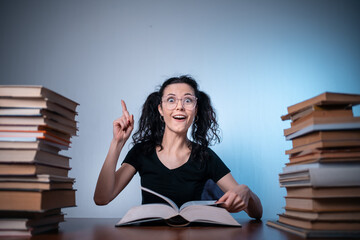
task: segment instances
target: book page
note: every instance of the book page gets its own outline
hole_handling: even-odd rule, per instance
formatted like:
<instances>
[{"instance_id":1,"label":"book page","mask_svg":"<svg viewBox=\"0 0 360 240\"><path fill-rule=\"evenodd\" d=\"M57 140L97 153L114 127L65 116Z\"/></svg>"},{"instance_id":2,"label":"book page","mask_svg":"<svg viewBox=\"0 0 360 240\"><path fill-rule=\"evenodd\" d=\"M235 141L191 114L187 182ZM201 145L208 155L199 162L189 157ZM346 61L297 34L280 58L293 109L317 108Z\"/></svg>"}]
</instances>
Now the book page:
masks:
<instances>
[{"instance_id":1,"label":"book page","mask_svg":"<svg viewBox=\"0 0 360 240\"><path fill-rule=\"evenodd\" d=\"M170 199L158 193L147 188L141 186L141 189L154 195L159 197L163 199L170 204L171 207L177 212L179 212L179 209L177 205Z\"/></svg>"},{"instance_id":2,"label":"book page","mask_svg":"<svg viewBox=\"0 0 360 240\"><path fill-rule=\"evenodd\" d=\"M186 208L182 211L181 211L180 215L190 222L200 222L205 223L218 224L234 226L241 226L231 215L226 209L212 206L198 205L194 205Z\"/></svg>"},{"instance_id":3,"label":"book page","mask_svg":"<svg viewBox=\"0 0 360 240\"><path fill-rule=\"evenodd\" d=\"M215 206L220 205L215 202L218 200L206 200L204 201L190 201L185 203L180 207L180 211L182 211L184 208L195 205L200 205Z\"/></svg>"},{"instance_id":4,"label":"book page","mask_svg":"<svg viewBox=\"0 0 360 240\"><path fill-rule=\"evenodd\" d=\"M177 215L178 214L174 209L169 206L165 204L146 204L131 208L125 215L116 225L120 225L135 222L133 221L140 222L145 221L149 219L167 219Z\"/></svg>"}]
</instances>

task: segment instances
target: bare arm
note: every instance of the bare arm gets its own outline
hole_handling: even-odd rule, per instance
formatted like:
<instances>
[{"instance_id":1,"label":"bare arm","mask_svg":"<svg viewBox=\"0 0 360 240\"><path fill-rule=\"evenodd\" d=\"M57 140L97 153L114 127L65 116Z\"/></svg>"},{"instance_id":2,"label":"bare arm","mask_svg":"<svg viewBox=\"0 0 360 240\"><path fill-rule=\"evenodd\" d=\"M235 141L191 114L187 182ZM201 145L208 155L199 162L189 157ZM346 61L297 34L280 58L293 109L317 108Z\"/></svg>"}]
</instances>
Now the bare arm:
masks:
<instances>
[{"instance_id":1,"label":"bare arm","mask_svg":"<svg viewBox=\"0 0 360 240\"><path fill-rule=\"evenodd\" d=\"M106 205L116 197L125 187L130 181L136 172L135 168L129 164L124 163L117 171L116 167L120 153L122 149L130 135L132 131L134 126L134 122L133 115L130 116L126 108L125 102L122 101L123 114L120 118L115 120L113 124L113 138L111 142L109 150L99 175L94 195L94 200L97 205Z\"/></svg>"},{"instance_id":2,"label":"bare arm","mask_svg":"<svg viewBox=\"0 0 360 240\"><path fill-rule=\"evenodd\" d=\"M250 190L246 185L242 184L238 184L231 174L229 173L222 178L217 182L218 186L226 193L217 201L220 202L225 202L224 207L230 212L239 212L243 210L252 218L261 219L263 211L261 202L257 195Z\"/></svg>"}]
</instances>

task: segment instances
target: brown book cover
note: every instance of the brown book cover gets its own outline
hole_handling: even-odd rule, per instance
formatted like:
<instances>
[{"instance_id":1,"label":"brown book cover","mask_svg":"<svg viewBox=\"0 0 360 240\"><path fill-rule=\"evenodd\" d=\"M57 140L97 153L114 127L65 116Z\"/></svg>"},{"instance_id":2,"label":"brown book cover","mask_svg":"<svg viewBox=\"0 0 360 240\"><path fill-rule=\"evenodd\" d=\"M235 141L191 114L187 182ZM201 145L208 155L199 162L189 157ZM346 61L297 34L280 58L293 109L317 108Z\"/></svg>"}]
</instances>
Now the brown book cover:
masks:
<instances>
[{"instance_id":1,"label":"brown book cover","mask_svg":"<svg viewBox=\"0 0 360 240\"><path fill-rule=\"evenodd\" d=\"M352 197L356 197L360 198L360 186L356 186L358 187L324 187L320 188L306 187L287 187L286 189L287 193L287 197L298 198L339 198Z\"/></svg>"},{"instance_id":2,"label":"brown book cover","mask_svg":"<svg viewBox=\"0 0 360 240\"><path fill-rule=\"evenodd\" d=\"M63 214L59 214L57 215L53 215L45 216L41 218L21 218L23 219L17 218L0 218L0 231L7 230L28 230L42 226L47 225L54 224L62 222L64 222L64 216Z\"/></svg>"},{"instance_id":3,"label":"brown book cover","mask_svg":"<svg viewBox=\"0 0 360 240\"><path fill-rule=\"evenodd\" d=\"M360 236L360 230L356 230L352 231L348 230L316 230L306 229L293 226L276 221L269 220L266 224L271 227L291 233L300 236L304 238L355 238L359 238Z\"/></svg>"},{"instance_id":4,"label":"brown book cover","mask_svg":"<svg viewBox=\"0 0 360 240\"><path fill-rule=\"evenodd\" d=\"M28 211L41 211L53 209L58 208L71 207L75 206L75 190L60 190L38 191L22 191L0 190L0 210L5 210Z\"/></svg>"},{"instance_id":5,"label":"brown book cover","mask_svg":"<svg viewBox=\"0 0 360 240\"><path fill-rule=\"evenodd\" d=\"M25 230L1 230L0 233L0 237L6 237L12 239L15 237L17 238L20 237L29 237L40 234L51 232L58 232L59 227L59 223L55 223L55 224L44 225L37 227L32 228Z\"/></svg>"},{"instance_id":6,"label":"brown book cover","mask_svg":"<svg viewBox=\"0 0 360 240\"><path fill-rule=\"evenodd\" d=\"M68 172L71 168L63 168L45 165L39 164L27 164L9 163L11 164L5 163L0 163L0 176L7 176L22 175L26 176L40 174L47 174L51 175L67 177L68 176Z\"/></svg>"},{"instance_id":7,"label":"brown book cover","mask_svg":"<svg viewBox=\"0 0 360 240\"><path fill-rule=\"evenodd\" d=\"M0 149L0 163L36 163L45 164L51 166L66 168L70 167L69 161L71 157L64 156L59 154L55 154L48 152L39 150L17 149Z\"/></svg>"},{"instance_id":8,"label":"brown book cover","mask_svg":"<svg viewBox=\"0 0 360 240\"><path fill-rule=\"evenodd\" d=\"M47 140L41 139L37 139L33 141L0 141L0 149L31 149L42 150L53 153L57 154L60 150L66 150L70 147L64 145L55 143Z\"/></svg>"},{"instance_id":9,"label":"brown book cover","mask_svg":"<svg viewBox=\"0 0 360 240\"><path fill-rule=\"evenodd\" d=\"M67 108L72 111L75 111L76 108L79 104L68 98L42 86L26 85L0 85L0 95L1 97L24 98L45 98L52 102L55 102Z\"/></svg>"},{"instance_id":10,"label":"brown book cover","mask_svg":"<svg viewBox=\"0 0 360 240\"><path fill-rule=\"evenodd\" d=\"M66 189L72 189L75 180L72 178L56 176L46 175L42 175L30 176L8 176L10 177L2 176L0 178L0 189L23 189L21 190L29 189L36 190L34 189L43 190Z\"/></svg>"},{"instance_id":11,"label":"brown book cover","mask_svg":"<svg viewBox=\"0 0 360 240\"><path fill-rule=\"evenodd\" d=\"M8 211L10 210L4 211L0 211L0 218L15 218L20 219L20 218L24 219L25 218L34 219L41 218L52 215L58 215L62 214L61 209L62 208L56 208L58 209L54 209L48 210L35 212L31 211Z\"/></svg>"},{"instance_id":12,"label":"brown book cover","mask_svg":"<svg viewBox=\"0 0 360 240\"><path fill-rule=\"evenodd\" d=\"M282 115L281 118L283 121L288 120L292 120L290 121L294 122L311 114L314 112L319 111L326 111L341 110L345 110L352 111L352 107L346 104L344 105L329 105L319 106L313 105L307 108L302 111L297 112L293 114L290 114Z\"/></svg>"},{"instance_id":13,"label":"brown book cover","mask_svg":"<svg viewBox=\"0 0 360 240\"><path fill-rule=\"evenodd\" d=\"M299 147L302 146L321 141L330 141L351 140L360 140L360 131L358 130L346 130L344 131L321 131L315 132L296 138L292 140L292 144L293 148Z\"/></svg>"},{"instance_id":14,"label":"brown book cover","mask_svg":"<svg viewBox=\"0 0 360 240\"><path fill-rule=\"evenodd\" d=\"M1 97L0 100L0 104L2 107L9 108L42 108L56 113L71 120L74 120L77 114L76 112L68 109L56 103L48 101L47 99L41 98L17 98Z\"/></svg>"},{"instance_id":15,"label":"brown book cover","mask_svg":"<svg viewBox=\"0 0 360 240\"><path fill-rule=\"evenodd\" d=\"M23 125L27 126L30 125L34 125L46 127L53 129L62 133L62 134L71 136L76 135L77 131L77 128L62 124L62 123L52 120L42 116L40 117L4 117L0 116L0 124L3 125Z\"/></svg>"},{"instance_id":16,"label":"brown book cover","mask_svg":"<svg viewBox=\"0 0 360 240\"><path fill-rule=\"evenodd\" d=\"M305 145L293 148L285 151L285 154L289 155L294 154L308 150L317 149L327 148L354 147L360 147L360 140L354 139L356 140L351 140L353 139L349 140L342 140L324 141L320 141Z\"/></svg>"},{"instance_id":17,"label":"brown book cover","mask_svg":"<svg viewBox=\"0 0 360 240\"><path fill-rule=\"evenodd\" d=\"M39 190L46 190L67 189L72 189L73 187L73 183L71 182L34 182L6 181L2 181L0 178L0 189L4 190L6 189L11 190L9 189L23 190L27 190L25 189L32 190L36 189Z\"/></svg>"},{"instance_id":18,"label":"brown book cover","mask_svg":"<svg viewBox=\"0 0 360 240\"><path fill-rule=\"evenodd\" d=\"M360 117L356 117L355 119L354 117L354 121L348 122L331 123L319 124L311 124L288 135L286 135L286 140L292 140L310 133L320 131L328 131L349 130L356 130L360 129Z\"/></svg>"},{"instance_id":19,"label":"brown book cover","mask_svg":"<svg viewBox=\"0 0 360 240\"><path fill-rule=\"evenodd\" d=\"M62 116L54 112L49 111L45 109L37 108L0 108L0 116L3 117L17 117L17 121L22 122L32 117L40 117L47 118L67 126L76 128L77 124L78 123L74 120L69 119Z\"/></svg>"},{"instance_id":20,"label":"brown book cover","mask_svg":"<svg viewBox=\"0 0 360 240\"><path fill-rule=\"evenodd\" d=\"M360 221L332 221L310 220L306 220L290 216L283 214L279 214L279 222L297 227L304 228L304 229L323 230L359 230L360 228Z\"/></svg>"},{"instance_id":21,"label":"brown book cover","mask_svg":"<svg viewBox=\"0 0 360 240\"><path fill-rule=\"evenodd\" d=\"M345 212L320 212L300 211L290 210L286 209L285 211L285 215L307 220L316 221L314 220L337 221L360 221L360 211L356 212L357 211Z\"/></svg>"},{"instance_id":22,"label":"brown book cover","mask_svg":"<svg viewBox=\"0 0 360 240\"><path fill-rule=\"evenodd\" d=\"M308 127L313 126L330 124L328 125L335 124L351 124L355 125L360 123L360 117L339 117L337 118L310 118L305 121L294 126L290 128L284 129L284 136L288 136ZM338 129L334 129L332 130L336 130ZM340 127L339 130L341 129Z\"/></svg>"},{"instance_id":23,"label":"brown book cover","mask_svg":"<svg viewBox=\"0 0 360 240\"><path fill-rule=\"evenodd\" d=\"M12 142L21 141L32 141L40 139L44 139L61 145L68 146L70 145L70 136L57 134L51 131L42 130L38 131L14 131L2 130L4 131L0 131L0 137L2 141L14 141Z\"/></svg>"},{"instance_id":24,"label":"brown book cover","mask_svg":"<svg viewBox=\"0 0 360 240\"><path fill-rule=\"evenodd\" d=\"M358 157L354 158L348 157L344 158L317 158L313 159L313 158L307 160L301 161L291 161L290 159L290 162L286 163L286 166L298 165L300 164L319 163L358 163L360 162L360 158Z\"/></svg>"},{"instance_id":25,"label":"brown book cover","mask_svg":"<svg viewBox=\"0 0 360 240\"><path fill-rule=\"evenodd\" d=\"M360 152L360 148L358 147L353 147L351 148L346 147L342 148L338 148L320 149L311 149L305 150L301 152L295 154L291 154L291 157L297 157L304 156L310 154L315 154L317 153L326 154L324 153L329 154L334 155L332 154L339 153L344 154L351 153ZM334 156L335 158L335 155Z\"/></svg>"},{"instance_id":26,"label":"brown book cover","mask_svg":"<svg viewBox=\"0 0 360 240\"><path fill-rule=\"evenodd\" d=\"M316 119L335 118L340 118L338 119L346 118L344 119L354 117L352 109L344 110L331 110L327 111L327 110L318 111L314 111L307 115L297 119L297 120L291 122L291 127L296 126L305 122L309 121L309 119Z\"/></svg>"},{"instance_id":27,"label":"brown book cover","mask_svg":"<svg viewBox=\"0 0 360 240\"><path fill-rule=\"evenodd\" d=\"M343 162L360 162L360 148L343 148L341 149L310 149L310 151L306 150L301 152L289 155L289 162L285 165L293 165L311 163L316 163L326 162L330 163Z\"/></svg>"},{"instance_id":28,"label":"brown book cover","mask_svg":"<svg viewBox=\"0 0 360 240\"><path fill-rule=\"evenodd\" d=\"M286 203L286 209L292 210L305 211L323 212L336 211L360 211L360 198L323 198L325 199L317 198L312 198L307 199L303 198L295 198L285 197Z\"/></svg>"},{"instance_id":29,"label":"brown book cover","mask_svg":"<svg viewBox=\"0 0 360 240\"><path fill-rule=\"evenodd\" d=\"M294 114L294 113L302 111L313 106L336 105L352 106L355 105L360 104L360 95L358 94L349 94L339 93L329 92L325 92L323 93L318 95L314 97L298 103L290 106L287 108L288 112L288 114Z\"/></svg>"}]
</instances>

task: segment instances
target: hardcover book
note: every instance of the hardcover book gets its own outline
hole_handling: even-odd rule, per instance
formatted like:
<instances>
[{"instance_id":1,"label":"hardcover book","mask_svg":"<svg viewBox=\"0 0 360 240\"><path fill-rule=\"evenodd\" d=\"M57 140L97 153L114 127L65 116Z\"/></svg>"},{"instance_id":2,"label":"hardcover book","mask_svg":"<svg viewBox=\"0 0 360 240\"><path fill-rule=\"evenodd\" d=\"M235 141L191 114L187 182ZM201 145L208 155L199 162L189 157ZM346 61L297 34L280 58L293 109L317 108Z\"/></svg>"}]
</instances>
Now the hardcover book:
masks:
<instances>
[{"instance_id":1,"label":"hardcover book","mask_svg":"<svg viewBox=\"0 0 360 240\"><path fill-rule=\"evenodd\" d=\"M115 226L123 226L143 223L156 222L164 222L171 226L186 226L192 223L201 223L241 227L241 226L231 215L226 209L219 207L215 200L211 201L193 201L185 203L179 208L172 200L164 196L149 189L142 187L141 189L157 196L165 200L170 205L164 204L146 204L131 208L125 215Z\"/></svg>"}]
</instances>

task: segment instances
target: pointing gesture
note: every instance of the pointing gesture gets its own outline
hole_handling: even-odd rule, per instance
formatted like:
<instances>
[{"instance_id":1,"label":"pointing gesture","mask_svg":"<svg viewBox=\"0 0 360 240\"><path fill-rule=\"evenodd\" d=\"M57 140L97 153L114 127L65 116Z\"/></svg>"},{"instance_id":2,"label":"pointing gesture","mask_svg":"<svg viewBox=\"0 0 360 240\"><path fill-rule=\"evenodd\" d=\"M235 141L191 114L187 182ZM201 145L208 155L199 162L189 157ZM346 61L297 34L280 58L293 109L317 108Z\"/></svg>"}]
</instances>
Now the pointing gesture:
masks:
<instances>
[{"instance_id":1,"label":"pointing gesture","mask_svg":"<svg viewBox=\"0 0 360 240\"><path fill-rule=\"evenodd\" d=\"M121 99L122 111L122 116L114 121L113 124L113 136L116 141L125 143L129 137L134 127L134 117L132 114L130 115L127 109L125 102Z\"/></svg>"}]
</instances>

